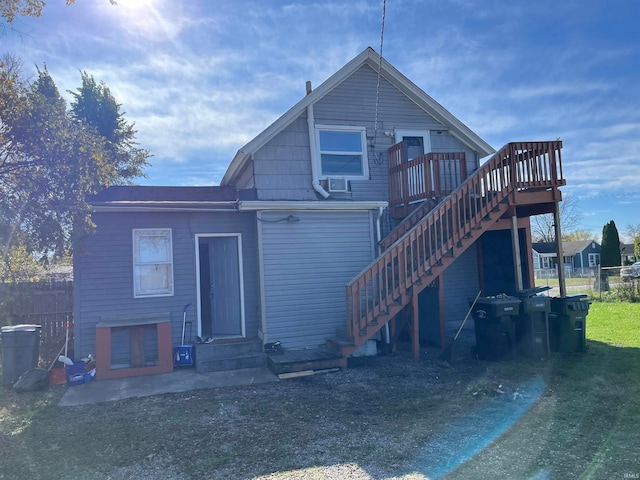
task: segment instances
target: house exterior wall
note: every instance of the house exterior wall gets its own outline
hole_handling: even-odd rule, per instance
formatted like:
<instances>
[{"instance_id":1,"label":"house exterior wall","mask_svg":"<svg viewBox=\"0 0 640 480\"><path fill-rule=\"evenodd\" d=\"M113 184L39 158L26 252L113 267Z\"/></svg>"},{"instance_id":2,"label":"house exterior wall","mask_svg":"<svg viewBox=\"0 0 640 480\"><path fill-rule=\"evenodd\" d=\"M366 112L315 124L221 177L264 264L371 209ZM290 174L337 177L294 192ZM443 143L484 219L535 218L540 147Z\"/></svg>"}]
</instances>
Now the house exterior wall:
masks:
<instances>
[{"instance_id":1,"label":"house exterior wall","mask_svg":"<svg viewBox=\"0 0 640 480\"><path fill-rule=\"evenodd\" d=\"M591 242L580 252L575 254L572 261L574 269L586 268L590 268L589 261L589 254L598 254L598 258L599 257L601 249L599 244L595 242Z\"/></svg>"},{"instance_id":2,"label":"house exterior wall","mask_svg":"<svg viewBox=\"0 0 640 480\"><path fill-rule=\"evenodd\" d=\"M266 341L281 341L284 348L298 348L321 345L339 329L346 329L345 294L345 285L374 259L373 228L371 218L375 212L365 211L331 212L280 212L263 212L259 214L258 226L261 243L261 269L263 281L264 306L263 310ZM292 214L301 220L295 224L280 220Z\"/></svg>"},{"instance_id":3,"label":"house exterior wall","mask_svg":"<svg viewBox=\"0 0 640 480\"><path fill-rule=\"evenodd\" d=\"M477 242L469 248L446 269L443 275L445 328L448 331L458 329L470 306L468 300L475 298L480 288L478 265L478 261ZM472 322L468 321L467 326L469 329Z\"/></svg>"},{"instance_id":4,"label":"house exterior wall","mask_svg":"<svg viewBox=\"0 0 640 480\"><path fill-rule=\"evenodd\" d=\"M272 139L263 147L254 154L254 166L255 184L258 200L314 200L318 198L312 186L311 156L306 114L303 114Z\"/></svg>"},{"instance_id":5,"label":"house exterior wall","mask_svg":"<svg viewBox=\"0 0 640 480\"><path fill-rule=\"evenodd\" d=\"M368 150L369 180L350 180L350 193L332 193L334 199L361 201L370 200L388 200L388 148L395 143L394 138L387 136L384 132L393 132L397 128L407 130L430 130L431 151L438 152L465 151L467 157L469 174L478 167L478 155L449 133L445 127L411 101L395 87L382 77L380 87L380 103L378 113L378 128L375 130L377 73L368 66L363 66L343 82L313 105L315 125L342 125L366 127L366 137L375 137L375 146ZM255 182L258 200L320 200L311 185L312 178L310 145L306 113L304 113L253 155ZM244 177L241 185L236 182L238 188L252 184Z\"/></svg>"},{"instance_id":6,"label":"house exterior wall","mask_svg":"<svg viewBox=\"0 0 640 480\"><path fill-rule=\"evenodd\" d=\"M74 255L75 357L79 358L95 351L95 327L102 316L143 314L171 312L172 342L175 347L181 340L183 307L188 303L187 320L193 322L193 336L197 335L196 303L195 233L241 233L242 243L246 337L257 338L259 319L259 294L257 260L257 238L254 213L121 213L94 213L93 218L97 226L95 234L76 241ZM133 228L172 228L174 294L170 296L146 298L134 298L133 287L133 269L132 232Z\"/></svg>"}]
</instances>

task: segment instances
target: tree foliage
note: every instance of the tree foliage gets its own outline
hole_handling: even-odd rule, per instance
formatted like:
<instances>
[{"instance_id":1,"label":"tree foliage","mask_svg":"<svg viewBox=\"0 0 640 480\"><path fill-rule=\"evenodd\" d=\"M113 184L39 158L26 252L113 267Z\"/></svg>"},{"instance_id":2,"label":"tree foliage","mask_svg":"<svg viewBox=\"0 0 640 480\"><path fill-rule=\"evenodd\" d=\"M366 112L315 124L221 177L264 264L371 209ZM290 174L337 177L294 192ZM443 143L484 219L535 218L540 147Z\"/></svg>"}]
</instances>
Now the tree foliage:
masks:
<instances>
[{"instance_id":1,"label":"tree foliage","mask_svg":"<svg viewBox=\"0 0 640 480\"><path fill-rule=\"evenodd\" d=\"M576 241L593 240L594 236L592 232L587 230L581 229L576 229L578 230L571 231L567 233L562 232L562 241Z\"/></svg>"},{"instance_id":2,"label":"tree foliage","mask_svg":"<svg viewBox=\"0 0 640 480\"><path fill-rule=\"evenodd\" d=\"M604 225L603 229L601 247L601 265L605 267L621 266L621 262L620 241L618 232L614 221L612 220Z\"/></svg>"},{"instance_id":3,"label":"tree foliage","mask_svg":"<svg viewBox=\"0 0 640 480\"><path fill-rule=\"evenodd\" d=\"M0 0L0 16L4 18L7 23L12 23L15 19L16 16L23 16L40 17L46 4L45 0ZM66 0L66 5L69 6L75 3L75 0ZM109 0L112 5L116 5L118 3L114 0Z\"/></svg>"},{"instance_id":4,"label":"tree foliage","mask_svg":"<svg viewBox=\"0 0 640 480\"><path fill-rule=\"evenodd\" d=\"M29 16L38 17L41 15L43 7L47 4L44 0L0 0L0 15L9 23L13 22L16 16Z\"/></svg>"},{"instance_id":5,"label":"tree foliage","mask_svg":"<svg viewBox=\"0 0 640 480\"><path fill-rule=\"evenodd\" d=\"M130 183L132 179L141 176L150 156L147 150L139 148L135 141L136 132L132 123L126 121L120 107L104 83L98 83L84 71L81 75L82 85L74 94L70 109L46 68L36 68L37 78L30 84L22 79L20 61L6 55L0 63L0 239L2 243L4 260L13 244L24 244L30 252L38 252L44 256L62 256L70 250L70 235L74 224L79 232L91 230L92 225L85 197L113 184Z\"/></svg>"},{"instance_id":6,"label":"tree foliage","mask_svg":"<svg viewBox=\"0 0 640 480\"><path fill-rule=\"evenodd\" d=\"M636 257L636 261L639 257L640 259L640 236L636 236L634 240L634 256Z\"/></svg>"}]
</instances>

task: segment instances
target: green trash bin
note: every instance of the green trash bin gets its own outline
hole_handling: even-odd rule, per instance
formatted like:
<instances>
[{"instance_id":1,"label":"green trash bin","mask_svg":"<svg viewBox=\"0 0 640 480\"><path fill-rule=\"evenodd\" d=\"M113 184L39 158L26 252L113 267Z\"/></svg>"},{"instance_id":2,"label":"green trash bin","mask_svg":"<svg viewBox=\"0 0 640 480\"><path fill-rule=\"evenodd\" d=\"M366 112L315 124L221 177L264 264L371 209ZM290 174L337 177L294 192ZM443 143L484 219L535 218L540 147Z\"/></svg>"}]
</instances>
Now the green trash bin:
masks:
<instances>
[{"instance_id":1,"label":"green trash bin","mask_svg":"<svg viewBox=\"0 0 640 480\"><path fill-rule=\"evenodd\" d=\"M587 295L583 294L562 297L555 297L551 299L551 312L549 320L550 340L551 350L555 352L584 352L586 349L586 318L588 314L590 303Z\"/></svg>"},{"instance_id":2,"label":"green trash bin","mask_svg":"<svg viewBox=\"0 0 640 480\"><path fill-rule=\"evenodd\" d=\"M546 296L537 295L521 297L520 314L516 322L516 340L518 352L523 355L535 358L547 358L550 354L549 325L549 315L551 311L551 298Z\"/></svg>"},{"instance_id":3,"label":"green trash bin","mask_svg":"<svg viewBox=\"0 0 640 480\"><path fill-rule=\"evenodd\" d=\"M38 366L40 338L41 336L41 325L16 325L14 326L5 326L0 329L0 340L2 344L2 386L11 386L23 373Z\"/></svg>"}]
</instances>

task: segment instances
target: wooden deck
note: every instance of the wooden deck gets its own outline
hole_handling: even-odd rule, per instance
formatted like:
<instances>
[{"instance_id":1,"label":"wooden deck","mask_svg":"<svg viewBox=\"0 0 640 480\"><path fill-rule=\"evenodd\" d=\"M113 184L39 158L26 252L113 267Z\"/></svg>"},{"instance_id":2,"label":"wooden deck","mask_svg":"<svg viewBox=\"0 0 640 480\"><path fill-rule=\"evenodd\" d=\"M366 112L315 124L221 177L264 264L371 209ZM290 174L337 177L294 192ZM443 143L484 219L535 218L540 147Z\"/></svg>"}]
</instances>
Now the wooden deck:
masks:
<instances>
[{"instance_id":1,"label":"wooden deck","mask_svg":"<svg viewBox=\"0 0 640 480\"><path fill-rule=\"evenodd\" d=\"M277 375L299 372L315 371L336 368L344 369L347 365L347 359L338 352L333 352L326 348L319 347L310 349L289 350L285 349L281 354L269 354L267 357L267 364L270 370Z\"/></svg>"},{"instance_id":2,"label":"wooden deck","mask_svg":"<svg viewBox=\"0 0 640 480\"><path fill-rule=\"evenodd\" d=\"M450 264L481 237L482 233L502 218L515 219L554 211L561 198L559 187L565 185L562 170L561 155L562 141L547 142L512 142L498 151L436 205L431 208L430 197L447 193L463 172L458 166L465 159L455 154L445 157L427 155L408 162L401 158L402 146L395 145L389 149L391 205L401 214L401 205L407 206L419 201L424 203L402 220L390 234L380 242L385 251L346 286L347 337L351 343L339 345L343 357L349 356L388 323L407 307L413 310L413 318L417 318L419 293L443 273ZM437 164L448 166L453 173L446 185L438 183L431 173L437 171ZM416 327L414 333L414 353L416 358L419 350Z\"/></svg>"}]
</instances>

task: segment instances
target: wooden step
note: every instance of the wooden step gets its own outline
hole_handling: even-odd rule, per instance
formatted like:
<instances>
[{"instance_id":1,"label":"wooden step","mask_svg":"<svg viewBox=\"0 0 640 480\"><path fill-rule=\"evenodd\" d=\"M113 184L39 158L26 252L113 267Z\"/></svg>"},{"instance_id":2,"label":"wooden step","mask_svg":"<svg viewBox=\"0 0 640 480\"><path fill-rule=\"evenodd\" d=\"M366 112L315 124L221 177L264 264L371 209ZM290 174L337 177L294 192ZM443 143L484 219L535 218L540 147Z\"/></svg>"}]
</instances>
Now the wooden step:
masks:
<instances>
[{"instance_id":1,"label":"wooden step","mask_svg":"<svg viewBox=\"0 0 640 480\"><path fill-rule=\"evenodd\" d=\"M339 352L333 351L325 347L316 347L318 348L300 349L284 349L281 354L273 354L267 355L267 365L272 372L277 375L295 372L301 372L323 370L334 368L344 369L347 365L347 360Z\"/></svg>"}]
</instances>

